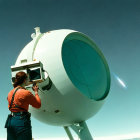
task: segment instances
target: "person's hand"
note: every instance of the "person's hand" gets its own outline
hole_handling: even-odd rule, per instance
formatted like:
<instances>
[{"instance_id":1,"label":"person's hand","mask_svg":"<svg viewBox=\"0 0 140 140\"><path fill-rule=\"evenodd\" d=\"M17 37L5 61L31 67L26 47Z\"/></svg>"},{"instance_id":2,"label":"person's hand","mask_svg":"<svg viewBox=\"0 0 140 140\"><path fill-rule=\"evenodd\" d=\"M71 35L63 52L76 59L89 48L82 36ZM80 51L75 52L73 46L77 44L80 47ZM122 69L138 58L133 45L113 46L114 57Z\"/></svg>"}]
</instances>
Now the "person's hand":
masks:
<instances>
[{"instance_id":1,"label":"person's hand","mask_svg":"<svg viewBox=\"0 0 140 140\"><path fill-rule=\"evenodd\" d=\"M35 92L36 94L38 92L38 88L37 84L33 84L33 87L32 88Z\"/></svg>"}]
</instances>

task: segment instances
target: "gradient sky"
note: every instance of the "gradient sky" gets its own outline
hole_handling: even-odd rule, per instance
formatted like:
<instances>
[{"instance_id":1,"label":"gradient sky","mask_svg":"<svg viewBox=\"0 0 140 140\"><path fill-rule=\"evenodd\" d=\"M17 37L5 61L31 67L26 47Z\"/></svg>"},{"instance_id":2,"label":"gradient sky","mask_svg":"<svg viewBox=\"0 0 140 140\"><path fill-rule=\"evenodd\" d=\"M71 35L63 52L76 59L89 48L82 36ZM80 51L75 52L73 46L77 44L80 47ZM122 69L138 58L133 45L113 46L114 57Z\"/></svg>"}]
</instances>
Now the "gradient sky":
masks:
<instances>
[{"instance_id":1,"label":"gradient sky","mask_svg":"<svg viewBox=\"0 0 140 140\"><path fill-rule=\"evenodd\" d=\"M102 109L93 117L87 121L87 124L93 137L104 136L117 135L140 132L140 1L138 0L66 0L0 0L0 72L0 112L0 137L6 137L6 129L4 129L4 123L9 112L7 106L7 100L6 100L8 92L12 89L10 66L14 64L21 50L31 39L30 35L34 32L34 27L38 26L41 28L41 32L45 32L57 29L71 29L79 31L89 36L93 40L94 40L105 56L111 72L111 87L110 92ZM63 128L44 124L32 118L33 137L61 137L66 136L65 132ZM119 84L112 73L114 73L126 83L128 89L125 89L121 86Z\"/></svg>"}]
</instances>

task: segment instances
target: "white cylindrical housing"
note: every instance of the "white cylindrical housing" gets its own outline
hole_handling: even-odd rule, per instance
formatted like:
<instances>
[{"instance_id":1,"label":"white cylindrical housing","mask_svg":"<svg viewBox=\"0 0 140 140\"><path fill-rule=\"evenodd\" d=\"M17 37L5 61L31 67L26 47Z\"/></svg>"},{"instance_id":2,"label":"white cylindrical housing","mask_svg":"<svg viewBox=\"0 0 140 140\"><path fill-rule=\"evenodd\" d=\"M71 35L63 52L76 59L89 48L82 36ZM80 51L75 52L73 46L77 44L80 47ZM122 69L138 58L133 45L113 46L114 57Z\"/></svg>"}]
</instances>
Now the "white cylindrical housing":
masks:
<instances>
[{"instance_id":1,"label":"white cylindrical housing","mask_svg":"<svg viewBox=\"0 0 140 140\"><path fill-rule=\"evenodd\" d=\"M108 66L106 61L103 55L99 49L96 45L90 38L83 34L79 32L72 30L63 29L61 30L56 30L45 33L35 37L29 44L27 44L18 57L15 65L19 65L23 62L39 61L43 64L43 68L48 74L53 84L50 90L42 90L43 92L39 91L39 95L41 99L42 104L40 109L36 109L30 106L30 110L33 116L39 120L45 123L55 125L66 126L74 123L83 121L88 119L94 115L103 106L104 100L107 96L110 88L110 74ZM45 82L39 83L40 90L45 83Z\"/></svg>"}]
</instances>

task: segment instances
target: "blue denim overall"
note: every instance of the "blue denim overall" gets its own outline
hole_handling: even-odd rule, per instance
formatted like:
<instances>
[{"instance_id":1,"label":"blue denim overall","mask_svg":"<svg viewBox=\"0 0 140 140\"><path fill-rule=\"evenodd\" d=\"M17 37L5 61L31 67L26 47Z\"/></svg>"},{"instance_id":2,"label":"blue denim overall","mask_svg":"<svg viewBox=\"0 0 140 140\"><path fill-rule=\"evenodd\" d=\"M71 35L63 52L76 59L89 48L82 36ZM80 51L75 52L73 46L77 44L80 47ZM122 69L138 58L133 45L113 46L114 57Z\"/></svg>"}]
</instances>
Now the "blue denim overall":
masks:
<instances>
[{"instance_id":1,"label":"blue denim overall","mask_svg":"<svg viewBox=\"0 0 140 140\"><path fill-rule=\"evenodd\" d=\"M32 130L30 116L31 116L30 113L26 112L24 114L24 111L22 115L21 112L17 112L19 113L14 113L12 117L11 115L11 118L10 118L8 123L9 127L7 127L7 140L32 140Z\"/></svg>"}]
</instances>

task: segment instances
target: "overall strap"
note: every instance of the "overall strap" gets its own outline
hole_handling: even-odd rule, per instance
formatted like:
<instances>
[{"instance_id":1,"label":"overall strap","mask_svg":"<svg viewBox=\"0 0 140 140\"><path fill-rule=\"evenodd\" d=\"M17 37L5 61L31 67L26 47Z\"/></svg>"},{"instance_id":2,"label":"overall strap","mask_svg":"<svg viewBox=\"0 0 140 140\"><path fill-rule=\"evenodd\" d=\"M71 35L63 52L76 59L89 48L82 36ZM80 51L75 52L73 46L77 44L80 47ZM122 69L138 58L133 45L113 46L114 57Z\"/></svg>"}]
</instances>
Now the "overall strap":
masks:
<instances>
[{"instance_id":1,"label":"overall strap","mask_svg":"<svg viewBox=\"0 0 140 140\"><path fill-rule=\"evenodd\" d=\"M16 91L21 87L17 87L19 88L16 88L13 94L11 102L9 109L13 108L12 107L13 102Z\"/></svg>"},{"instance_id":2,"label":"overall strap","mask_svg":"<svg viewBox=\"0 0 140 140\"><path fill-rule=\"evenodd\" d=\"M14 99L15 93L16 93L19 88L20 90L20 87L16 88L13 94L11 102L9 109L11 109L12 107L12 106ZM15 103L15 107L14 108L18 108L23 110L27 112L27 110L21 107L16 104Z\"/></svg>"}]
</instances>

